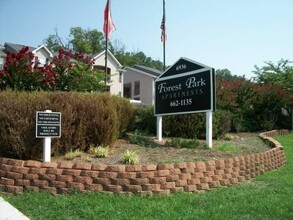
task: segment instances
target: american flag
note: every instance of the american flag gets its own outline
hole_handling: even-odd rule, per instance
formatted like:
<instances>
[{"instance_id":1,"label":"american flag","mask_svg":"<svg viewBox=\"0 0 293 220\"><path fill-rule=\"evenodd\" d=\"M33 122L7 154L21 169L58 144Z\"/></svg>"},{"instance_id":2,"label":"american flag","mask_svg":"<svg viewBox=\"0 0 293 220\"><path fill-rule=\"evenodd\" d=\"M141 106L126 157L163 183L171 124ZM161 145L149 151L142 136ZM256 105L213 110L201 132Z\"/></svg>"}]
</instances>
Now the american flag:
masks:
<instances>
[{"instance_id":1,"label":"american flag","mask_svg":"<svg viewBox=\"0 0 293 220\"><path fill-rule=\"evenodd\" d=\"M161 41L165 43L166 39L167 41L166 29L166 25L165 10L165 0L163 0L163 15L161 25L160 27L162 31L161 32Z\"/></svg>"},{"instance_id":2,"label":"american flag","mask_svg":"<svg viewBox=\"0 0 293 220\"><path fill-rule=\"evenodd\" d=\"M161 28L162 32L161 30L161 41L164 42L167 40L166 29L165 17L163 14L163 16L160 28Z\"/></svg>"}]
</instances>

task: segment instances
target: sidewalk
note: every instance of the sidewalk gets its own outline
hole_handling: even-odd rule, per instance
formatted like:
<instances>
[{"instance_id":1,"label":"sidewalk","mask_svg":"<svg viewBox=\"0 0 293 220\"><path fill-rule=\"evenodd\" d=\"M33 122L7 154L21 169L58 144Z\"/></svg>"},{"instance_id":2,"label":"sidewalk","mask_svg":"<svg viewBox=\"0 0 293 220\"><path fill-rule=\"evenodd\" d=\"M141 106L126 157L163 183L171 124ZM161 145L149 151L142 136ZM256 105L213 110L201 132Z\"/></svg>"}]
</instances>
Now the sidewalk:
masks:
<instances>
[{"instance_id":1,"label":"sidewalk","mask_svg":"<svg viewBox=\"0 0 293 220\"><path fill-rule=\"evenodd\" d=\"M0 198L0 220L29 220L29 218L28 218L11 205L7 202L1 197Z\"/></svg>"}]
</instances>

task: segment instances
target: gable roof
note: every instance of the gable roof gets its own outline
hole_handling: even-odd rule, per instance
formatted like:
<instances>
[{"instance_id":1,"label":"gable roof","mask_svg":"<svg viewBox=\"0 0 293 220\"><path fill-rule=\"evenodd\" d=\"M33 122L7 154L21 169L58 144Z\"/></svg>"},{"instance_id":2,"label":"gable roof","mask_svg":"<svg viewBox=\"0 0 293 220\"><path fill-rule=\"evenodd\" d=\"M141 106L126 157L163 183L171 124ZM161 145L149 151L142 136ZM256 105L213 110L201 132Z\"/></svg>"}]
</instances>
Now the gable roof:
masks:
<instances>
[{"instance_id":1,"label":"gable roof","mask_svg":"<svg viewBox=\"0 0 293 220\"><path fill-rule=\"evenodd\" d=\"M30 52L34 53L34 54L39 50L43 48L47 51L50 57L53 57L53 55L51 51L44 45L42 45L37 48L25 45L9 43L6 42L4 46L5 47L5 51L7 52L16 53L20 51L23 47L28 47Z\"/></svg>"},{"instance_id":2,"label":"gable roof","mask_svg":"<svg viewBox=\"0 0 293 220\"><path fill-rule=\"evenodd\" d=\"M11 43L7 43L7 41L4 45L6 53L7 52L16 53L20 51L23 47L28 47L31 52L37 48L33 47L32 47L25 45Z\"/></svg>"},{"instance_id":3,"label":"gable roof","mask_svg":"<svg viewBox=\"0 0 293 220\"><path fill-rule=\"evenodd\" d=\"M111 51L108 50L108 56L110 56L118 66L120 69L122 66L121 64L111 52ZM92 55L93 60L94 59L98 59L99 58L105 54L106 50L103 51L97 54Z\"/></svg>"},{"instance_id":4,"label":"gable roof","mask_svg":"<svg viewBox=\"0 0 293 220\"><path fill-rule=\"evenodd\" d=\"M158 77L162 72L156 69L140 65L134 65L133 68L147 73L156 77Z\"/></svg>"},{"instance_id":5,"label":"gable roof","mask_svg":"<svg viewBox=\"0 0 293 220\"><path fill-rule=\"evenodd\" d=\"M42 45L40 46L31 52L35 53L34 54L39 50L43 48L44 49L46 49L44 50L48 52L50 57L53 57L53 53L44 45Z\"/></svg>"},{"instance_id":6,"label":"gable roof","mask_svg":"<svg viewBox=\"0 0 293 220\"><path fill-rule=\"evenodd\" d=\"M156 78L161 75L161 72L159 70L152 68L140 65L135 65L132 67L126 67L125 69L127 72L127 69L130 70L149 76L153 78Z\"/></svg>"}]
</instances>

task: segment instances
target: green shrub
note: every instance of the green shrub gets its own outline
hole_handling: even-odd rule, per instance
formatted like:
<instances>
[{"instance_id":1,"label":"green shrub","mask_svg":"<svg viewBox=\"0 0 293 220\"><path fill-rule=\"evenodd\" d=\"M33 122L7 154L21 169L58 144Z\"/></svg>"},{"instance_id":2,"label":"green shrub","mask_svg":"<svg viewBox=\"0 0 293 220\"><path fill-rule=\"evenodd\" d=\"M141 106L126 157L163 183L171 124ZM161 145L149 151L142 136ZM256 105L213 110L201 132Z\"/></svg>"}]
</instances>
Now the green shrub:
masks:
<instances>
[{"instance_id":1,"label":"green shrub","mask_svg":"<svg viewBox=\"0 0 293 220\"><path fill-rule=\"evenodd\" d=\"M135 113L135 107L130 103L128 99L123 98L115 96L113 96L112 99L114 104L114 108L116 109L117 116L117 120L119 131L119 135L120 137L127 133L126 132L131 130L132 124L130 124L134 121Z\"/></svg>"},{"instance_id":2,"label":"green shrub","mask_svg":"<svg viewBox=\"0 0 293 220\"><path fill-rule=\"evenodd\" d=\"M190 148L192 149L199 148L200 144L198 140L196 139L190 139L176 138L172 138L171 141L171 146L178 148Z\"/></svg>"},{"instance_id":3,"label":"green shrub","mask_svg":"<svg viewBox=\"0 0 293 220\"><path fill-rule=\"evenodd\" d=\"M217 139L222 137L231 130L232 115L230 111L224 110L216 110L213 114L213 137Z\"/></svg>"},{"instance_id":4,"label":"green shrub","mask_svg":"<svg viewBox=\"0 0 293 220\"><path fill-rule=\"evenodd\" d=\"M176 115L168 116L164 116L163 119L163 131L164 135L172 137L191 138L203 138L205 135L205 114L201 113L196 114Z\"/></svg>"},{"instance_id":5,"label":"green shrub","mask_svg":"<svg viewBox=\"0 0 293 220\"><path fill-rule=\"evenodd\" d=\"M137 164L139 161L139 157L137 152L135 151L130 150L126 150L123 154L122 157L123 155L123 160L125 164Z\"/></svg>"},{"instance_id":6,"label":"green shrub","mask_svg":"<svg viewBox=\"0 0 293 220\"><path fill-rule=\"evenodd\" d=\"M228 143L226 143L215 147L214 150L225 151L237 152L239 151L239 147L238 147L235 145Z\"/></svg>"},{"instance_id":7,"label":"green shrub","mask_svg":"<svg viewBox=\"0 0 293 220\"><path fill-rule=\"evenodd\" d=\"M61 112L61 138L52 138L52 155L63 154L69 151L79 149L84 152L88 150L88 146L93 145L98 145L111 146L121 133L121 129L125 130L128 126L133 114L133 107L124 99L111 96L106 93L88 93L66 92L24 92L2 91L0 95L0 156L11 157L19 159L40 159L42 154L42 139L35 138L35 127L36 111L43 111L49 109L55 112ZM124 122L120 123L121 119Z\"/></svg>"},{"instance_id":8,"label":"green shrub","mask_svg":"<svg viewBox=\"0 0 293 220\"><path fill-rule=\"evenodd\" d=\"M163 117L163 131L166 136L186 138L193 138L204 139L206 135L206 113L198 113L196 114L177 115L167 116ZM229 111L217 110L213 114L213 137L216 138L222 137L226 133L230 131L231 118L231 114Z\"/></svg>"},{"instance_id":9,"label":"green shrub","mask_svg":"<svg viewBox=\"0 0 293 220\"><path fill-rule=\"evenodd\" d=\"M151 147L156 147L156 145L150 137L136 130L135 132L130 134L129 132L128 137L128 139L131 144L136 144L144 147L148 147L153 148Z\"/></svg>"},{"instance_id":10,"label":"green shrub","mask_svg":"<svg viewBox=\"0 0 293 220\"><path fill-rule=\"evenodd\" d=\"M146 133L154 135L156 134L156 117L154 114L154 107L152 106L136 106L135 109L135 115L134 119L132 123L132 131L138 130L143 132Z\"/></svg>"}]
</instances>

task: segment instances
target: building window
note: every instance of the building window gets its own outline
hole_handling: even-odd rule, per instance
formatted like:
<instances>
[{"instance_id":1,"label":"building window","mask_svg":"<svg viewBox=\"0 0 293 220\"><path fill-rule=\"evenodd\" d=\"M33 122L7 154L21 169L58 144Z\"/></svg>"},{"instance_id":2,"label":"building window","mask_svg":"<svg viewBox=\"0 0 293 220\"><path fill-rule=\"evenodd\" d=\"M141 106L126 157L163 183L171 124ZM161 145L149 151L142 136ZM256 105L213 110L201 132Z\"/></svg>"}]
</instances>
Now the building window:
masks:
<instances>
[{"instance_id":1,"label":"building window","mask_svg":"<svg viewBox=\"0 0 293 220\"><path fill-rule=\"evenodd\" d=\"M124 83L123 90L123 94L125 98L131 98L131 83L126 83L125 85Z\"/></svg>"},{"instance_id":2,"label":"building window","mask_svg":"<svg viewBox=\"0 0 293 220\"><path fill-rule=\"evenodd\" d=\"M139 96L140 94L140 81L135 81L134 84L134 96Z\"/></svg>"}]
</instances>

